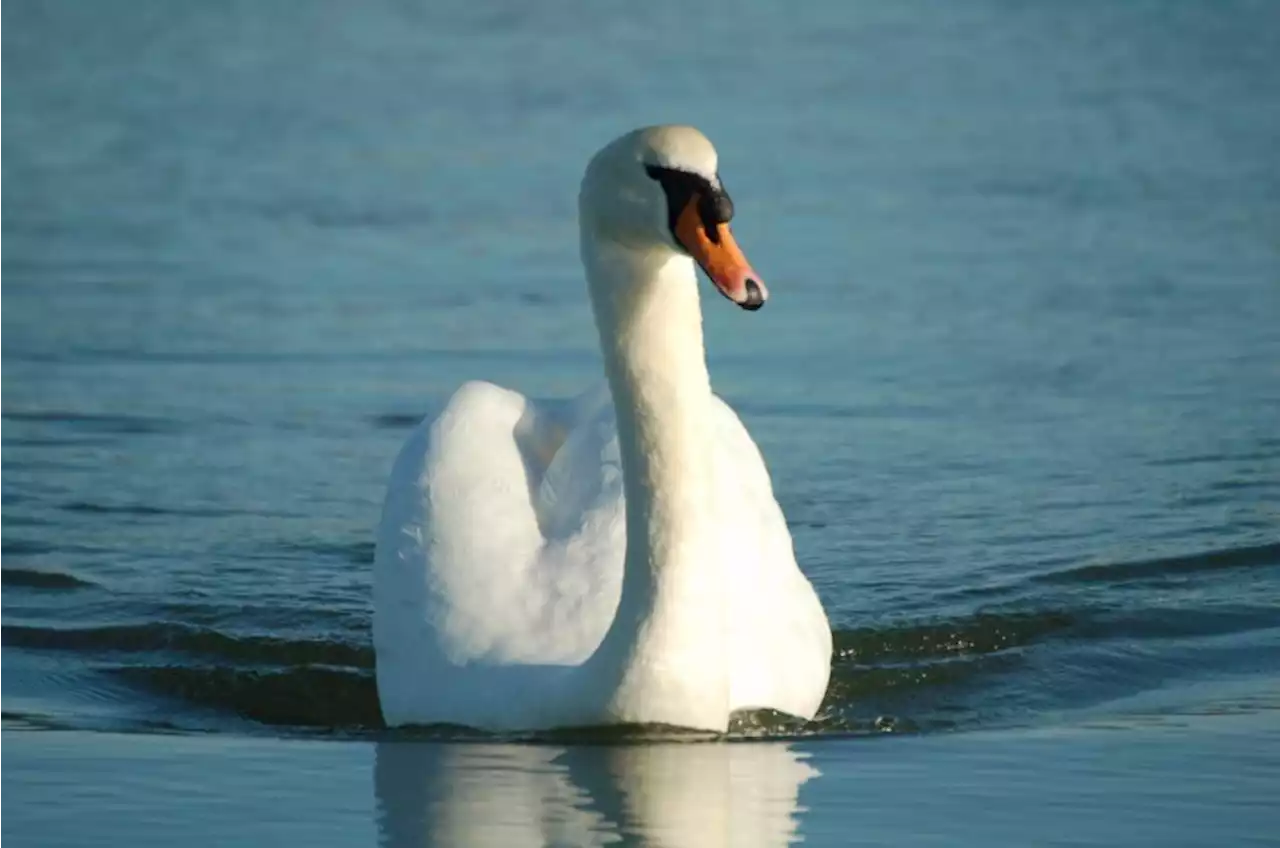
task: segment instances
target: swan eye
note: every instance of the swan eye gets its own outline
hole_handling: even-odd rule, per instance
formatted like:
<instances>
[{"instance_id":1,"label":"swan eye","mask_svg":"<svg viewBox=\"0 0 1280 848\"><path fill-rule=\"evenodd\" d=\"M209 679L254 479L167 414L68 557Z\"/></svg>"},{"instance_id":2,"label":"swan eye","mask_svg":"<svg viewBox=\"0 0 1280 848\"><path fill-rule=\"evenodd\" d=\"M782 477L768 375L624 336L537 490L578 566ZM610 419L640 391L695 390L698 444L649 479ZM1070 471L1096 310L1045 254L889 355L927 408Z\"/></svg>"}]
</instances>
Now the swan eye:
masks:
<instances>
[{"instance_id":1,"label":"swan eye","mask_svg":"<svg viewBox=\"0 0 1280 848\"><path fill-rule=\"evenodd\" d=\"M700 199L700 215L708 229L714 229L717 225L730 222L734 213L733 203L728 194L722 190L702 195Z\"/></svg>"},{"instance_id":2,"label":"swan eye","mask_svg":"<svg viewBox=\"0 0 1280 848\"><path fill-rule=\"evenodd\" d=\"M674 236L677 220L695 194L698 198L698 213L704 228L712 242L718 242L718 225L730 222L734 212L733 203L722 187L715 187L706 177L687 171L647 164L646 173L661 185L667 198L669 228Z\"/></svg>"}]
</instances>

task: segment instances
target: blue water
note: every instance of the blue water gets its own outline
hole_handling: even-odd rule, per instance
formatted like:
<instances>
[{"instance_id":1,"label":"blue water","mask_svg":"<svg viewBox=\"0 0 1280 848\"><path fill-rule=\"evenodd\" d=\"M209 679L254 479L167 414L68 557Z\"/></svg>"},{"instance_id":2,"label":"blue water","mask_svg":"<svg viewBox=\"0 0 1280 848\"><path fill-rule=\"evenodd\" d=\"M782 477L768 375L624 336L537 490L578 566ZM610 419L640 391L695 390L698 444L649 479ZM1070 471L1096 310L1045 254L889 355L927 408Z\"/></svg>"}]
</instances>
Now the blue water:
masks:
<instances>
[{"instance_id":1,"label":"blue water","mask_svg":"<svg viewBox=\"0 0 1280 848\"><path fill-rule=\"evenodd\" d=\"M955 791L954 774L991 775L966 739L993 739L1023 758L1005 783L1083 811L1116 791L1152 822L1223 821L1252 831L1244 774L1280 776L1280 232L1280 19L1271 3L669 3L90 3L17 1L4 5L3 314L3 703L6 740L28 753L5 761L5 789L29 814L4 832L33 843L43 803L56 820L120 821L119 840L147 841L106 795L63 809L77 782L134 768L130 738L181 771L194 731L222 740L220 768L234 774L246 740L269 747L281 787L308 766L315 735L351 738L355 757L438 742L404 741L380 728L369 636L372 540L386 472L409 427L467 378L486 378L536 396L571 395L601 374L577 256L576 189L587 156L621 131L652 122L694 122L718 145L739 241L772 290L768 308L748 316L706 292L706 323L713 384L741 413L766 458L799 555L837 630L833 682L820 719L802 727L752 719L738 734L802 737L817 774L778 795L801 801L774 843L805 834L820 842L855 815L830 799L882 785L876 809ZM1111 727L1101 738L1188 768L1217 753L1211 817L1159 792L1160 769L1124 770L1124 760L1036 779L1041 763L1082 743L1070 727ZM1013 841L1045 842L1045 805L1025 802L1000 832ZM490 783L534 755L493 739ZM918 817L887 815L883 840L909 842L929 831ZM896 757L918 764L914 795L891 792ZM176 804L176 825L199 830L208 810ZM321 792L308 810L320 829L336 807ZM58 770L60 745L96 761ZM1079 841L1132 843L1122 826ZM1204 729L1230 713L1232 731Z\"/></svg>"}]
</instances>

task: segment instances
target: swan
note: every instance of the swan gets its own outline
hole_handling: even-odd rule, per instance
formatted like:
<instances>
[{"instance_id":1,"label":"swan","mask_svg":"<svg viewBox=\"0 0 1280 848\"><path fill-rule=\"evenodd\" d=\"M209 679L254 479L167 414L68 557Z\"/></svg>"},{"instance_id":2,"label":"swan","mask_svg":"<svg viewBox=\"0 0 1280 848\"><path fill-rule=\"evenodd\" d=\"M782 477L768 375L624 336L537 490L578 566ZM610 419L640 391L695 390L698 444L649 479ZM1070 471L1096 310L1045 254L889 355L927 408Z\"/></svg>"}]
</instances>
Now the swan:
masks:
<instances>
[{"instance_id":1,"label":"swan","mask_svg":"<svg viewBox=\"0 0 1280 848\"><path fill-rule=\"evenodd\" d=\"M760 309L768 292L731 235L732 203L719 177L715 147L694 127L667 125L634 130L609 143L590 159L579 192L580 247L607 380L576 398L544 403L480 380L461 385L436 418L424 420L410 435L392 466L377 536L373 586L376 675L381 710L388 726L444 723L501 731L652 723L724 734L735 710L768 709L812 719L824 696L830 672L831 631L818 596L797 565L790 536L760 452L734 411L712 392L706 363L695 261L723 296L747 310Z\"/></svg>"}]
</instances>

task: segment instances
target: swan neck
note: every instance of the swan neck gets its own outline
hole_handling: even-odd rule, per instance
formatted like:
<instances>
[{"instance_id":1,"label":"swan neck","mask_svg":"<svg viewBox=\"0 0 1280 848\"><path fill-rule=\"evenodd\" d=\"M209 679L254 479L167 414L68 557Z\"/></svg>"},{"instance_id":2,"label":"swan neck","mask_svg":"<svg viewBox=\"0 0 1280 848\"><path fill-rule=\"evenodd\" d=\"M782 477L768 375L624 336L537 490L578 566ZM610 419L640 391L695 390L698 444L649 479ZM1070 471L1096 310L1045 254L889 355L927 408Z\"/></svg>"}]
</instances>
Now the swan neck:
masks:
<instances>
[{"instance_id":1,"label":"swan neck","mask_svg":"<svg viewBox=\"0 0 1280 848\"><path fill-rule=\"evenodd\" d=\"M670 251L639 253L624 247L592 245L583 249L609 383L615 406L626 507L626 550L621 596L613 624L594 658L616 678L610 710L620 721L632 720L630 705L647 701L672 709L671 723L689 723L716 729L726 721L729 691L726 667L726 584L714 512L712 396L706 363L695 269L690 259ZM645 721L664 720L646 713Z\"/></svg>"},{"instance_id":2,"label":"swan neck","mask_svg":"<svg viewBox=\"0 0 1280 848\"><path fill-rule=\"evenodd\" d=\"M638 255L622 249L593 274L592 295L608 379L616 411L628 515L628 572L661 570L679 556L711 505L710 454L712 397L706 361L696 275L692 260L669 251L655 255ZM630 542L647 541L645 549ZM611 274L608 280L598 280L600 274Z\"/></svg>"}]
</instances>

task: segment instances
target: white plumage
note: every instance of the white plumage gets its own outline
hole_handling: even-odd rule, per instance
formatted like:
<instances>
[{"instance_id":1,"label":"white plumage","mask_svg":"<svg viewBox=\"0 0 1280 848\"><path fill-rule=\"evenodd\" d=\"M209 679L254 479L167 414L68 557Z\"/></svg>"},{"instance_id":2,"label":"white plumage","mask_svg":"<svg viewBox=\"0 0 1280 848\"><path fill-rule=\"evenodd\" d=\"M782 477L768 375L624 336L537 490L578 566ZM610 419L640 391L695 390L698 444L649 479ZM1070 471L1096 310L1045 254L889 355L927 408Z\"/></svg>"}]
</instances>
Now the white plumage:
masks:
<instances>
[{"instance_id":1,"label":"white plumage","mask_svg":"<svg viewBox=\"0 0 1280 848\"><path fill-rule=\"evenodd\" d=\"M818 598L795 564L791 541L760 453L735 413L709 390L693 261L667 227L670 198L644 168L655 163L718 182L711 144L693 128L662 127L632 132L600 151L588 169L581 194L582 249L609 381L570 402L535 403L516 392L478 381L463 385L436 419L423 422L408 439L392 470L377 541L374 593L378 689L388 724L450 723L496 729L533 729L627 722L655 722L723 732L733 710L764 707L811 718L823 699L829 672L831 634Z\"/></svg>"}]
</instances>

